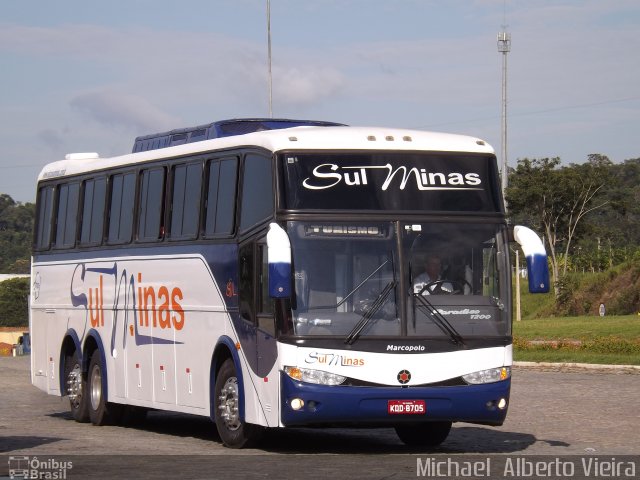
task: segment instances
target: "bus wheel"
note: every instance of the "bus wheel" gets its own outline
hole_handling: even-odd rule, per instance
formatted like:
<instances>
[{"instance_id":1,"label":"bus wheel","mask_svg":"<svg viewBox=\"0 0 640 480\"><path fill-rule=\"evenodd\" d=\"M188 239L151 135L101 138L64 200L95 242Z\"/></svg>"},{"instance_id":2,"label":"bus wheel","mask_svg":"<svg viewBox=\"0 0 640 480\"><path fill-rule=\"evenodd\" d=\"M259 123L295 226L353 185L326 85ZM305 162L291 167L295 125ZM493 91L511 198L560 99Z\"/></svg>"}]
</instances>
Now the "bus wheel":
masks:
<instances>
[{"instance_id":1,"label":"bus wheel","mask_svg":"<svg viewBox=\"0 0 640 480\"><path fill-rule=\"evenodd\" d=\"M87 394L88 398L88 402L89 415L91 422L95 425L104 425L117 423L122 409L120 405L107 402L104 394L103 385L103 378L106 374L106 370L101 362L99 350L95 350L92 355L89 367L87 384L88 390Z\"/></svg>"},{"instance_id":2,"label":"bus wheel","mask_svg":"<svg viewBox=\"0 0 640 480\"><path fill-rule=\"evenodd\" d=\"M396 426L395 429L398 436L403 443L410 446L419 446L434 447L440 445L447 438L453 422L442 421L444 422L432 422L416 424L411 424Z\"/></svg>"},{"instance_id":3,"label":"bus wheel","mask_svg":"<svg viewBox=\"0 0 640 480\"><path fill-rule=\"evenodd\" d=\"M240 418L238 383L234 362L228 358L222 365L218 373L215 384L215 421L218 432L224 445L231 448L242 448L247 447L256 442L261 435L262 429L258 426L245 423Z\"/></svg>"},{"instance_id":4,"label":"bus wheel","mask_svg":"<svg viewBox=\"0 0 640 480\"><path fill-rule=\"evenodd\" d=\"M77 352L75 352L71 355L67 355L65 359L65 372L66 394L69 399L71 412L74 419L78 422L85 423L89 421L89 414L87 396L87 387Z\"/></svg>"}]
</instances>

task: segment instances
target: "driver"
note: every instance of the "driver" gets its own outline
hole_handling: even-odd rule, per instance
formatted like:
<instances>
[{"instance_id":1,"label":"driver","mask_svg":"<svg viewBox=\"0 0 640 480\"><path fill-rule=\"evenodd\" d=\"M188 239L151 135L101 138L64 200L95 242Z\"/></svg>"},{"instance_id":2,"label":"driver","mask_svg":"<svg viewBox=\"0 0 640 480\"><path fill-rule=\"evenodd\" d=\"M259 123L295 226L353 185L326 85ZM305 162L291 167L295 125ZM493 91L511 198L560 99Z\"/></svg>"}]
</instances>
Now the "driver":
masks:
<instances>
[{"instance_id":1,"label":"driver","mask_svg":"<svg viewBox=\"0 0 640 480\"><path fill-rule=\"evenodd\" d=\"M427 256L425 264L425 271L414 279L413 285L414 293L419 294L424 287L427 286L421 294L426 295L441 293L452 293L454 289L452 284L442 280L442 263L440 257L434 253ZM436 284L431 286L434 282L439 282Z\"/></svg>"}]
</instances>

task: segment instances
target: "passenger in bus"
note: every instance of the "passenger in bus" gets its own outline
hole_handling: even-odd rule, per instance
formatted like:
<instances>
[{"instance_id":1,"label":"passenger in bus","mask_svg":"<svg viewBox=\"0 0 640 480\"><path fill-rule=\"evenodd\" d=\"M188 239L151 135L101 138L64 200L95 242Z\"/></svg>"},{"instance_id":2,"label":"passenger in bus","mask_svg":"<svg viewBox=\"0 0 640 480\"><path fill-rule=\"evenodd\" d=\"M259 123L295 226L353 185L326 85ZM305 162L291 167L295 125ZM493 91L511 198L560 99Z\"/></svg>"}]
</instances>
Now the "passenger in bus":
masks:
<instances>
[{"instance_id":1,"label":"passenger in bus","mask_svg":"<svg viewBox=\"0 0 640 480\"><path fill-rule=\"evenodd\" d=\"M436 254L428 254L424 266L424 272L415 277L413 281L413 289L415 294L429 295L434 294L449 294L454 293L454 288L452 284L444 280L441 258Z\"/></svg>"}]
</instances>

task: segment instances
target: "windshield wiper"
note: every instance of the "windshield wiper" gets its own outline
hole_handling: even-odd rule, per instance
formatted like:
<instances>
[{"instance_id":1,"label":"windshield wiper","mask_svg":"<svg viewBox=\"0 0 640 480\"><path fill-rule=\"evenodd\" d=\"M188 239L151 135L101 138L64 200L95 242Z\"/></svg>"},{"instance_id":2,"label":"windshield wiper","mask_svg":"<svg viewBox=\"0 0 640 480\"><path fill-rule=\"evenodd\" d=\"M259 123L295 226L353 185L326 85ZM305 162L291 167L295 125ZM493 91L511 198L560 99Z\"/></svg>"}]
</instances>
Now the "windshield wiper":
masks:
<instances>
[{"instance_id":1,"label":"windshield wiper","mask_svg":"<svg viewBox=\"0 0 640 480\"><path fill-rule=\"evenodd\" d=\"M423 295L412 293L413 297L417 300L419 304L417 308L427 317L431 318L436 325L446 334L449 336L454 343L460 346L464 346L465 343L463 338L457 331L437 309L434 305L429 302Z\"/></svg>"},{"instance_id":2,"label":"windshield wiper","mask_svg":"<svg viewBox=\"0 0 640 480\"><path fill-rule=\"evenodd\" d=\"M357 340L364 329L368 324L373 316L385 303L389 295L395 287L396 283L394 279L394 281L389 282L376 298L369 308L345 339L345 344L351 345Z\"/></svg>"}]
</instances>

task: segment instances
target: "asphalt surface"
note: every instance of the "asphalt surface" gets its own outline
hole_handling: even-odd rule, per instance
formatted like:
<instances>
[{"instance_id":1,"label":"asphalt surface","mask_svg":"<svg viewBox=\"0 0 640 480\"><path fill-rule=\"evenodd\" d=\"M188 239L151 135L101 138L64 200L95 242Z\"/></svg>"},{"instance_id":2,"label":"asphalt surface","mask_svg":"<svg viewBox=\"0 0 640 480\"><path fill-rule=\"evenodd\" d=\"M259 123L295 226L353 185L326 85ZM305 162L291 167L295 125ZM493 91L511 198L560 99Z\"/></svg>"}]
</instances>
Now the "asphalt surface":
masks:
<instances>
[{"instance_id":1,"label":"asphalt surface","mask_svg":"<svg viewBox=\"0 0 640 480\"><path fill-rule=\"evenodd\" d=\"M9 469L29 462L50 476L39 475L44 478L382 478L440 477L428 462L452 459L456 461L493 462L491 476L476 472L476 477L505 478L504 462L525 456L531 459L568 459L578 465L586 458L618 467L621 476L600 476L610 478L632 478L622 474L622 466L640 468L640 411L638 399L640 392L640 373L638 369L522 366L514 367L510 411L502 427L455 424L448 438L441 446L430 450L410 448L400 442L392 429L280 429L268 433L259 449L233 450L223 447L208 418L152 411L141 425L97 427L72 421L67 399L47 395L29 384L29 357L1 357L0 362L0 478L10 475ZM581 477L575 471L571 478L593 478L592 474ZM71 468L64 468L64 462L71 462Z\"/></svg>"}]
</instances>

